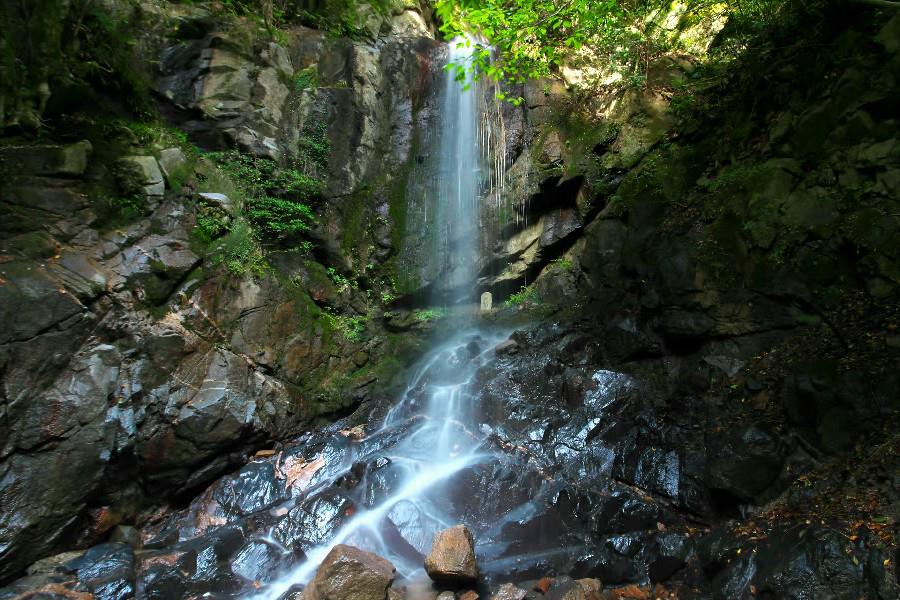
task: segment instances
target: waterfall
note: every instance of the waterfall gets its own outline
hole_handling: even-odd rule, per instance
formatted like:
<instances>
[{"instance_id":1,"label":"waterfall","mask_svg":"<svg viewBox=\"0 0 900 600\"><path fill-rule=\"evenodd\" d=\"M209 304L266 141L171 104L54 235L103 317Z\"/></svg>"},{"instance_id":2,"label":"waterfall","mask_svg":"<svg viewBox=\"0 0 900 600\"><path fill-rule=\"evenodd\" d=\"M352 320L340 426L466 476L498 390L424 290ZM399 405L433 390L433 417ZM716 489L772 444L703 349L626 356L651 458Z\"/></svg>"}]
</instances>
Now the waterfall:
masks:
<instances>
[{"instance_id":1,"label":"waterfall","mask_svg":"<svg viewBox=\"0 0 900 600\"><path fill-rule=\"evenodd\" d=\"M455 70L445 70L442 92L440 132L439 138L440 148L437 167L435 224L443 233L436 238L435 256L438 260L440 282L432 296L433 303L470 304L474 301L474 280L477 273L479 236L478 229L481 155L479 139L478 98L478 84L469 72L462 81L457 81ZM451 64L464 65L470 62L476 45L467 40L458 39L450 42L448 59ZM449 295L442 294L442 290L449 290Z\"/></svg>"},{"instance_id":2,"label":"waterfall","mask_svg":"<svg viewBox=\"0 0 900 600\"><path fill-rule=\"evenodd\" d=\"M453 317L459 319L457 332L426 355L410 381L401 399L390 409L381 426L366 439L391 441L357 458L362 461L376 456L387 461L396 482L387 493L353 515L327 543L308 552L305 561L264 590L259 599L276 600L294 585L309 582L323 558L338 543L354 545L389 559L397 568L399 577L410 579L423 575L422 559L429 552L433 536L439 530L459 523L462 517L447 500L447 484L453 476L474 465L497 459L482 447L486 435L478 428L470 390L479 366L504 336L472 330L468 309ZM497 135L481 121L480 112L484 105L478 94L478 85L469 74L464 82L456 81L454 70L447 70L442 88L440 143L435 183L437 204L431 214L441 233L434 241L434 252L440 263L441 288L452 292L451 296L435 294L434 302L474 304L479 250L479 223L483 137ZM449 44L449 60L457 64L468 62L477 45L457 40ZM359 494L365 494L368 482L361 482Z\"/></svg>"}]
</instances>

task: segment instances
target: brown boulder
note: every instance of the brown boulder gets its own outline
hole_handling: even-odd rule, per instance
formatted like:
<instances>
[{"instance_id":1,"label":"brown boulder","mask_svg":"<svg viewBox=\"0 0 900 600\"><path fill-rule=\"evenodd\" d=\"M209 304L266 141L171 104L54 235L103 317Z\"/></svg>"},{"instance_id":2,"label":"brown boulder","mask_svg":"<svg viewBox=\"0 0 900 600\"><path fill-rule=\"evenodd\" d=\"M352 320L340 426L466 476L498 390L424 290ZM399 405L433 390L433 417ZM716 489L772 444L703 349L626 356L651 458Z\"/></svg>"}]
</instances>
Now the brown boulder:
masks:
<instances>
[{"instance_id":1,"label":"brown boulder","mask_svg":"<svg viewBox=\"0 0 900 600\"><path fill-rule=\"evenodd\" d=\"M318 568L314 579L304 592L303 600L386 600L389 587L394 577L395 569L390 562L374 554L346 545L337 545L329 553Z\"/></svg>"},{"instance_id":2,"label":"brown boulder","mask_svg":"<svg viewBox=\"0 0 900 600\"><path fill-rule=\"evenodd\" d=\"M478 580L479 574L474 549L474 540L470 531L464 525L458 525L437 533L434 539L431 552L425 560L425 569L430 578L436 582L452 585L470 583Z\"/></svg>"}]
</instances>

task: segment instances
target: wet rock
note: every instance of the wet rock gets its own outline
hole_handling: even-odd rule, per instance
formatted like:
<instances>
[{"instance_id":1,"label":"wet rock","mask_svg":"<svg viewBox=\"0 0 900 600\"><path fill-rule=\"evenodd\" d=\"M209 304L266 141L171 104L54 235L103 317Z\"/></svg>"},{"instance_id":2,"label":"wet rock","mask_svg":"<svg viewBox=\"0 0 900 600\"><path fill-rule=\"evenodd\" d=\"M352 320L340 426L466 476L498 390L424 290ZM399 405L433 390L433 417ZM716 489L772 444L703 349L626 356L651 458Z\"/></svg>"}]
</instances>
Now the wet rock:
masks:
<instances>
[{"instance_id":1,"label":"wet rock","mask_svg":"<svg viewBox=\"0 0 900 600\"><path fill-rule=\"evenodd\" d=\"M343 492L333 488L329 488L303 501L278 520L274 527L272 534L275 539L285 546L301 550L305 552L325 543L330 539L353 510L353 503L345 497Z\"/></svg>"},{"instance_id":2,"label":"wet rock","mask_svg":"<svg viewBox=\"0 0 900 600\"><path fill-rule=\"evenodd\" d=\"M570 577L566 576L562 576L553 579L552 585L544 595L545 600L600 600L603 587L601 582L597 579L584 579L574 580Z\"/></svg>"},{"instance_id":3,"label":"wet rock","mask_svg":"<svg viewBox=\"0 0 900 600\"><path fill-rule=\"evenodd\" d=\"M647 587L643 587L636 585L630 585L604 591L598 598L602 598L602 600L650 600L651 596L651 590Z\"/></svg>"},{"instance_id":4,"label":"wet rock","mask_svg":"<svg viewBox=\"0 0 900 600\"><path fill-rule=\"evenodd\" d=\"M289 553L269 543L254 541L249 543L235 553L230 560L231 571L236 575L250 582L259 582L266 583L274 579L291 565L293 556Z\"/></svg>"},{"instance_id":5,"label":"wet rock","mask_svg":"<svg viewBox=\"0 0 900 600\"><path fill-rule=\"evenodd\" d=\"M50 390L26 403L21 403L6 415L17 427L9 431L8 444L24 449L39 448L48 440L54 440L52 451L14 452L3 462L4 473L0 485L4 509L0 515L0 536L4 541L0 554L0 578L14 575L34 560L59 549L61 538L73 529L89 495L101 479L106 465L97 442L112 428L104 422L109 399L115 392L121 355L112 345L102 344L88 347L72 358L71 370L61 374Z\"/></svg>"},{"instance_id":6,"label":"wet rock","mask_svg":"<svg viewBox=\"0 0 900 600\"><path fill-rule=\"evenodd\" d=\"M457 596L457 600L477 600L481 597L478 593L472 590L468 590L461 593Z\"/></svg>"},{"instance_id":7,"label":"wet rock","mask_svg":"<svg viewBox=\"0 0 900 600\"><path fill-rule=\"evenodd\" d=\"M709 472L710 487L724 491L742 500L752 500L772 483L780 472L786 453L785 443L780 437L755 426L750 426L724 436L718 436L717 451L710 457Z\"/></svg>"},{"instance_id":8,"label":"wet rock","mask_svg":"<svg viewBox=\"0 0 900 600\"><path fill-rule=\"evenodd\" d=\"M648 566L648 574L652 582L659 582L668 580L686 566L688 560L695 556L693 543L691 539L676 533L662 533L657 538L657 546L654 552L655 555Z\"/></svg>"},{"instance_id":9,"label":"wet rock","mask_svg":"<svg viewBox=\"0 0 900 600\"><path fill-rule=\"evenodd\" d=\"M126 525L117 525L112 531L109 538L111 542L122 543L126 544L135 549L141 549L142 543L141 532L134 527Z\"/></svg>"},{"instance_id":10,"label":"wet rock","mask_svg":"<svg viewBox=\"0 0 900 600\"><path fill-rule=\"evenodd\" d=\"M241 591L248 592L253 588L252 583L233 570L232 563L237 564L239 572L246 565L240 560L242 551L252 547L242 527L234 526L223 526L212 531L203 537L174 544L160 550L141 553L137 571L137 597L152 599L185 598L214 592L235 595ZM246 574L251 572L251 567L247 566Z\"/></svg>"},{"instance_id":11,"label":"wet rock","mask_svg":"<svg viewBox=\"0 0 900 600\"><path fill-rule=\"evenodd\" d=\"M491 600L524 600L528 593L510 582L499 587L495 593L491 598Z\"/></svg>"},{"instance_id":12,"label":"wet rock","mask_svg":"<svg viewBox=\"0 0 900 600\"><path fill-rule=\"evenodd\" d=\"M715 532L701 543L699 554L705 572L712 574L713 598L724 600L733 598L770 597L824 598L897 597L900 587L884 568L885 554L876 546L868 546L868 533L859 532L852 538L820 524L806 522L806 524L780 524L773 529L764 540L752 544L754 551L746 551L751 544L739 532L723 531Z\"/></svg>"},{"instance_id":13,"label":"wet rock","mask_svg":"<svg viewBox=\"0 0 900 600\"><path fill-rule=\"evenodd\" d=\"M388 517L396 527L399 534L404 540L424 557L429 552L433 538L433 532L440 529L440 523L429 516L412 502L401 502L391 509Z\"/></svg>"},{"instance_id":14,"label":"wet rock","mask_svg":"<svg viewBox=\"0 0 900 600\"><path fill-rule=\"evenodd\" d=\"M395 569L390 562L371 553L346 545L337 545L329 553L318 568L314 579L304 593L304 600L384 600L387 596L387 591L394 577Z\"/></svg>"},{"instance_id":15,"label":"wet rock","mask_svg":"<svg viewBox=\"0 0 900 600\"><path fill-rule=\"evenodd\" d=\"M9 600L16 598L54 598L104 600L116 600L135 596L134 554L131 548L124 544L106 543L91 548L86 551L70 552L47 558L34 564L27 570L28 576L14 582L9 587L0 589L0 599Z\"/></svg>"},{"instance_id":16,"label":"wet rock","mask_svg":"<svg viewBox=\"0 0 900 600\"><path fill-rule=\"evenodd\" d=\"M519 351L519 344L514 340L508 339L495 346L494 351L499 356L503 356L515 354Z\"/></svg>"},{"instance_id":17,"label":"wet rock","mask_svg":"<svg viewBox=\"0 0 900 600\"><path fill-rule=\"evenodd\" d=\"M112 262L112 267L119 279L116 283L120 282L132 290L139 299L155 304L165 301L174 290L184 276L200 262L200 257L191 250L185 232L174 232L168 235L151 234L127 249Z\"/></svg>"},{"instance_id":18,"label":"wet rock","mask_svg":"<svg viewBox=\"0 0 900 600\"><path fill-rule=\"evenodd\" d=\"M75 572L76 576L94 595L97 600L115 600L133 595L135 591L134 553L131 547L125 544L104 544L90 549L81 556L64 565L64 569Z\"/></svg>"},{"instance_id":19,"label":"wet rock","mask_svg":"<svg viewBox=\"0 0 900 600\"><path fill-rule=\"evenodd\" d=\"M286 500L289 496L286 492L284 480L277 477L274 465L267 461L252 461L246 465L233 475L224 477L219 480L191 504L187 518L181 529L181 539L202 533L211 525L220 525L262 510L280 501Z\"/></svg>"},{"instance_id":20,"label":"wet rock","mask_svg":"<svg viewBox=\"0 0 900 600\"><path fill-rule=\"evenodd\" d=\"M462 584L477 581L479 573L474 550L474 539L471 532L463 525L458 525L451 528L438 532L434 539L431 551L425 561L425 569L431 579L439 583L454 584Z\"/></svg>"}]
</instances>

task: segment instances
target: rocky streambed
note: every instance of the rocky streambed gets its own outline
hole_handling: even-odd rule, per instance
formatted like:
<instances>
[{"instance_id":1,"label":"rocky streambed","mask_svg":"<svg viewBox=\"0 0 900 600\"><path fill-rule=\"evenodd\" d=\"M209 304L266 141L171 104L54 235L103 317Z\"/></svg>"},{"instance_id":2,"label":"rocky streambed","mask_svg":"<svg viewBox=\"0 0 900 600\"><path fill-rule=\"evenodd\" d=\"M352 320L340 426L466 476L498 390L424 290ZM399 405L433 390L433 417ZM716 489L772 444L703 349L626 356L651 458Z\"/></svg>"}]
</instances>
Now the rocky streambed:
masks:
<instances>
[{"instance_id":1,"label":"rocky streambed","mask_svg":"<svg viewBox=\"0 0 900 600\"><path fill-rule=\"evenodd\" d=\"M32 593L91 594L97 598L223 598L242 597L287 598L310 582L320 561L329 565L336 540L380 553L382 558L346 558L350 563L385 574L377 581L393 581L391 599L403 588L421 586L429 561L436 532L462 522L473 535L478 568L457 578L436 576L440 584L426 587L433 598L449 583L459 595L461 586L485 597L518 598L507 584L515 584L531 598L640 598L672 593L676 597L892 597L898 586L887 567L892 559L867 530L847 532L847 524L764 514L739 496L760 485L765 463L784 450L785 441L749 424L741 434L742 444L725 445L710 437L722 417L697 419L698 405L690 399L690 368L685 380L671 377L671 358L657 356L653 340L640 333L548 324L505 332L486 330L464 334L427 356L399 405L410 409L403 419L390 414L388 401L257 455L243 467L215 482L183 509L158 512L136 529L119 526L108 543L41 561L29 569L29 575L0 590L1 598L27 597ZM471 450L471 458L443 476L432 492L395 499L410 477L398 451L427 414L418 409L430 387L445 385L453 373L473 374L464 384L472 402L472 422L454 425L452 443ZM340 533L366 513L378 515L349 536ZM609 356L625 350L639 360L613 361ZM551 586L543 592L533 589L545 577ZM322 591L322 598L356 598ZM386 598L387 585L378 594L359 598Z\"/></svg>"},{"instance_id":2,"label":"rocky streambed","mask_svg":"<svg viewBox=\"0 0 900 600\"><path fill-rule=\"evenodd\" d=\"M434 247L462 245L436 214L441 171L438 132L446 116L442 67L451 51L436 38L430 11L406 4L370 17L353 40L298 25L277 40L248 20L215 11L218 3L109 2L103 4L131 11L160 122L137 122L108 90L93 90L94 108L61 93L47 106L41 139L3 138L0 167L0 598L346 598L344 571L364 572L364 598L537 598L896 599L900 493L898 420L900 124L895 105L900 59L900 17L856 10L746 55L709 95L699 89L693 113L672 81L687 81L697 65L665 57L651 68L647 89L577 90L558 80L528 82L520 105L492 103L494 88L477 102L492 115L479 128L489 182L481 190L477 258L448 262ZM477 573L432 582L427 565L437 533L461 524L471 533ZM251 208L254 201L297 202L295 182L317 190L302 197L317 221L298 237L273 233ZM492 291L495 308L465 331L439 304ZM444 288L448 264L468 274ZM267 183L264 190L241 187L246 178Z\"/></svg>"}]
</instances>

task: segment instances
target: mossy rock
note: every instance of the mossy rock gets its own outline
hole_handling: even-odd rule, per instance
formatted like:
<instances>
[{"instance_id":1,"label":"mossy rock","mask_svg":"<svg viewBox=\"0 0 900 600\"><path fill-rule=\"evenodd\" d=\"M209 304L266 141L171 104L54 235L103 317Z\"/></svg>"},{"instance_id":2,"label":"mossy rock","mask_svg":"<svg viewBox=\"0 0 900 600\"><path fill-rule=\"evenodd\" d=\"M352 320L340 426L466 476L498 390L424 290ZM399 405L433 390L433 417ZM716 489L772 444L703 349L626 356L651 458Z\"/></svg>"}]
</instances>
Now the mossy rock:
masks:
<instances>
[{"instance_id":1,"label":"mossy rock","mask_svg":"<svg viewBox=\"0 0 900 600\"><path fill-rule=\"evenodd\" d=\"M4 249L7 252L20 255L24 257L37 260L48 259L56 255L58 249L57 242L47 233L43 231L32 231L34 232L25 233L11 238L5 242Z\"/></svg>"}]
</instances>

